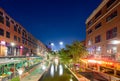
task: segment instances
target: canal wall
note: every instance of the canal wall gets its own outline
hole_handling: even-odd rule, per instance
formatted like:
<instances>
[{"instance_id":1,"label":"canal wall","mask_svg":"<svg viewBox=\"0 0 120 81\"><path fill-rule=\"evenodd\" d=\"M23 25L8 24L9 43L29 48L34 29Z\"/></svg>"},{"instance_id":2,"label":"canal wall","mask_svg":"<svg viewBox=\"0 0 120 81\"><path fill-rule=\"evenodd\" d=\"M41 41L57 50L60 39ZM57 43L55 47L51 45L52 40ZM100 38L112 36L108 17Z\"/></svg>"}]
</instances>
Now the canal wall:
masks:
<instances>
[{"instance_id":1,"label":"canal wall","mask_svg":"<svg viewBox=\"0 0 120 81\"><path fill-rule=\"evenodd\" d=\"M43 74L49 70L50 66L51 63L49 62L47 69L42 72L38 79L39 80L35 80L38 81L42 78Z\"/></svg>"},{"instance_id":2,"label":"canal wall","mask_svg":"<svg viewBox=\"0 0 120 81\"><path fill-rule=\"evenodd\" d=\"M75 74L71 69L67 67L67 68L75 77L78 81L91 81L89 80L83 76L79 74ZM78 78L78 76L79 76L79 77Z\"/></svg>"}]
</instances>

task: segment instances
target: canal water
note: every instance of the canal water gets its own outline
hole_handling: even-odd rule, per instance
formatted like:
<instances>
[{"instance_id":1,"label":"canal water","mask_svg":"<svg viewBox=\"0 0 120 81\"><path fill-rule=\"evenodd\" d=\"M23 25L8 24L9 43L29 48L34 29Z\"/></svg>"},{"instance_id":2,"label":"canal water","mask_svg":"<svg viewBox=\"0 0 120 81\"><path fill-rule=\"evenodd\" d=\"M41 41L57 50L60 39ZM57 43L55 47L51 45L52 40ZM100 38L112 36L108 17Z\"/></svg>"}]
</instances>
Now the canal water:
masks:
<instances>
[{"instance_id":1,"label":"canal water","mask_svg":"<svg viewBox=\"0 0 120 81\"><path fill-rule=\"evenodd\" d=\"M48 68L48 72L47 70L39 80L40 81L78 81L70 72L67 68L64 68L66 67L62 64L57 64L53 63L52 65L51 63L49 70Z\"/></svg>"}]
</instances>

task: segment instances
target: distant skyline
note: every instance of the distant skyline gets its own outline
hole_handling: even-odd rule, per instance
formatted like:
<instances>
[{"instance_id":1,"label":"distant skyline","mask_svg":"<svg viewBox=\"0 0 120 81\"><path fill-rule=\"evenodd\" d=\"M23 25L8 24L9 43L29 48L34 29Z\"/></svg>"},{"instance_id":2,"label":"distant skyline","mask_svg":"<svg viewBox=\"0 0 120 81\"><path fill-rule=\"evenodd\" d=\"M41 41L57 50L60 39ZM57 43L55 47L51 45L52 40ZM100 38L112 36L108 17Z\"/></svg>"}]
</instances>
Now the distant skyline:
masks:
<instances>
[{"instance_id":1,"label":"distant skyline","mask_svg":"<svg viewBox=\"0 0 120 81\"><path fill-rule=\"evenodd\" d=\"M0 7L2 7L7 13L9 15L15 20L18 22L30 32L34 36L48 46L49 42L53 42L56 46L56 48L60 48L59 43L61 41L65 42L63 43L65 44L69 44L74 41L77 40L79 40L80 41L85 39L86 33L85 27L85 22L88 17L93 11L101 2L103 0L0 0Z\"/></svg>"}]
</instances>

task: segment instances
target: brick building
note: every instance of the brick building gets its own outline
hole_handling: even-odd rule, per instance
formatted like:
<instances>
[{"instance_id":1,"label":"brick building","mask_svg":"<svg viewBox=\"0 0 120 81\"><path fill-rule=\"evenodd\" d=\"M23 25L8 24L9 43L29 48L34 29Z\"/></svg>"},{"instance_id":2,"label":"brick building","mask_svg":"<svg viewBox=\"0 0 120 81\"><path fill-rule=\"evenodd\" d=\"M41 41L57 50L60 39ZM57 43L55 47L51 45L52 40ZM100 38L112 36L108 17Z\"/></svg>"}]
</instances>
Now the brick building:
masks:
<instances>
[{"instance_id":1,"label":"brick building","mask_svg":"<svg viewBox=\"0 0 120 81\"><path fill-rule=\"evenodd\" d=\"M103 0L99 6L93 11L91 15L87 18L86 23L86 46L88 50L90 55L99 58L97 57L101 58L105 58L115 60L120 60L120 0Z\"/></svg>"},{"instance_id":2,"label":"brick building","mask_svg":"<svg viewBox=\"0 0 120 81\"><path fill-rule=\"evenodd\" d=\"M37 54L39 52L46 50L45 45L44 47L44 43L43 45L42 42L37 39L30 33L20 24L13 19L1 8L0 9L0 56L26 56L26 55L28 56Z\"/></svg>"}]
</instances>

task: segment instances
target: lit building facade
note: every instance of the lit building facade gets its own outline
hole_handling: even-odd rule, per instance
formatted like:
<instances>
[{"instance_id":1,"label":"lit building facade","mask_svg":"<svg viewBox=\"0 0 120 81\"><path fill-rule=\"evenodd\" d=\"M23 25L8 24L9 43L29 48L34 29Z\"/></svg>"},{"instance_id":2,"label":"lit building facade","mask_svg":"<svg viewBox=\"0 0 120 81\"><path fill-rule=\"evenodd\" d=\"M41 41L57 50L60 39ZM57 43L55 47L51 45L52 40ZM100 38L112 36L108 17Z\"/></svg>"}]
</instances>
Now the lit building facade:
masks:
<instances>
[{"instance_id":1,"label":"lit building facade","mask_svg":"<svg viewBox=\"0 0 120 81\"><path fill-rule=\"evenodd\" d=\"M119 11L120 7L120 0L103 0L99 6L95 9L91 15L87 18L86 23L86 46L89 52L89 55L92 56L96 57L97 58L102 58L114 60L120 61L120 9Z\"/></svg>"},{"instance_id":2,"label":"lit building facade","mask_svg":"<svg viewBox=\"0 0 120 81\"><path fill-rule=\"evenodd\" d=\"M37 39L30 33L21 25L13 19L1 8L0 9L0 57L3 56L27 56L38 55L37 52L38 54L37 50L39 49L40 50L44 50L46 49L44 45L44 44Z\"/></svg>"}]
</instances>

